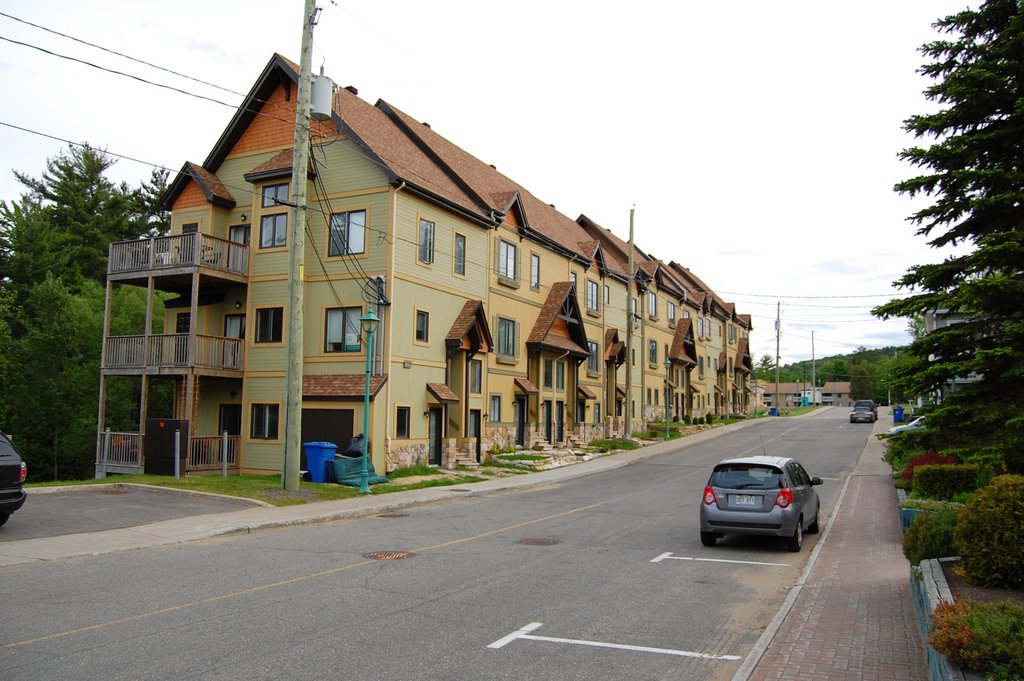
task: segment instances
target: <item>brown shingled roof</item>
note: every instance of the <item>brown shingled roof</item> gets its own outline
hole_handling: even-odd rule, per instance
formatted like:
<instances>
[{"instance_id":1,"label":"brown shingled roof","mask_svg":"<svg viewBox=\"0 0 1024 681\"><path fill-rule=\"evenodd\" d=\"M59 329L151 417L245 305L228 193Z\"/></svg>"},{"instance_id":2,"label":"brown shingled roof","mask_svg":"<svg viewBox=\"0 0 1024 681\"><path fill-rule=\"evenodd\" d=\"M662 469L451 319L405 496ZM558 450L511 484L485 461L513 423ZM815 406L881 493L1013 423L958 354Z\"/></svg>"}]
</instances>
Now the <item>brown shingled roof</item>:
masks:
<instances>
[{"instance_id":1,"label":"brown shingled roof","mask_svg":"<svg viewBox=\"0 0 1024 681\"><path fill-rule=\"evenodd\" d=\"M675 331L670 349L670 359L686 364L693 365L697 364L696 359L691 351L695 349L695 345L692 328L692 318L682 318L677 321Z\"/></svg>"},{"instance_id":2,"label":"brown shingled roof","mask_svg":"<svg viewBox=\"0 0 1024 681\"><path fill-rule=\"evenodd\" d=\"M426 387L429 393L433 395L437 400L443 403L457 403L459 400L458 396L446 384L438 383L426 383Z\"/></svg>"},{"instance_id":3,"label":"brown shingled roof","mask_svg":"<svg viewBox=\"0 0 1024 681\"><path fill-rule=\"evenodd\" d=\"M585 357L589 356L589 351L585 349L587 341L583 325L580 321L578 304L572 292L572 284L568 282L558 282L553 284L546 301L527 340L527 344L551 349L557 351L566 351L573 355ZM552 327L566 306L570 308L568 314L574 318L575 323L569 324L571 339L552 333Z\"/></svg>"},{"instance_id":4,"label":"brown shingled roof","mask_svg":"<svg viewBox=\"0 0 1024 681\"><path fill-rule=\"evenodd\" d=\"M472 300L466 302L459 314L454 321L445 339L446 347L459 347L467 335L473 336L472 340L475 345L472 349L479 352L489 352L493 346L493 341L481 300Z\"/></svg>"},{"instance_id":5,"label":"brown shingled roof","mask_svg":"<svg viewBox=\"0 0 1024 681\"><path fill-rule=\"evenodd\" d=\"M236 200L215 174L192 162L187 162L185 171L196 183L203 192L208 202L232 208L236 205Z\"/></svg>"},{"instance_id":6,"label":"brown shingled roof","mask_svg":"<svg viewBox=\"0 0 1024 681\"><path fill-rule=\"evenodd\" d=\"M304 399L336 399L343 400L364 399L365 393L365 373L358 374L311 375L303 376L302 385L302 391ZM372 400L388 380L388 375L372 375L370 383L370 396Z\"/></svg>"}]
</instances>

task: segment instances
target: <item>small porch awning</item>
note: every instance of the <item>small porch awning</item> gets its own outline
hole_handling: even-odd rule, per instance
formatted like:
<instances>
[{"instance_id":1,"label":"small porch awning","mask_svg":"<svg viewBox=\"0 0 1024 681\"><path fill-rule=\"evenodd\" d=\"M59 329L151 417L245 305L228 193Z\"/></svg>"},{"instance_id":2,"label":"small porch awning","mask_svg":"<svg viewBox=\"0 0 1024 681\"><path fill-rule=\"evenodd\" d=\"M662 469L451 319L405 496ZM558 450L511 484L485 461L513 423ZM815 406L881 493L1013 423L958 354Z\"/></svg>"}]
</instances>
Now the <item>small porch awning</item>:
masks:
<instances>
[{"instance_id":1,"label":"small porch awning","mask_svg":"<svg viewBox=\"0 0 1024 681\"><path fill-rule=\"evenodd\" d=\"M540 392L538 388L528 379L524 377L516 377L514 380L515 385L518 390L529 395L538 395Z\"/></svg>"},{"instance_id":2,"label":"small porch awning","mask_svg":"<svg viewBox=\"0 0 1024 681\"><path fill-rule=\"evenodd\" d=\"M626 393L625 386L619 383L616 387L617 396L624 398L626 397Z\"/></svg>"},{"instance_id":3,"label":"small porch awning","mask_svg":"<svg viewBox=\"0 0 1024 681\"><path fill-rule=\"evenodd\" d=\"M689 391L694 394L696 394L700 392L699 388L691 384L689 387Z\"/></svg>"},{"instance_id":4,"label":"small porch awning","mask_svg":"<svg viewBox=\"0 0 1024 681\"><path fill-rule=\"evenodd\" d=\"M667 380L665 382L670 389L674 390L678 390L678 387L673 381Z\"/></svg>"},{"instance_id":5,"label":"small porch awning","mask_svg":"<svg viewBox=\"0 0 1024 681\"><path fill-rule=\"evenodd\" d=\"M365 396L365 374L341 374L339 375L308 375L303 377L302 384L303 400L335 400L348 401L363 400ZM370 389L370 400L374 399L389 377L385 374L371 376Z\"/></svg>"},{"instance_id":6,"label":"small porch awning","mask_svg":"<svg viewBox=\"0 0 1024 681\"><path fill-rule=\"evenodd\" d=\"M716 383L714 387L714 391L717 393L723 393L723 391L721 387Z\"/></svg>"},{"instance_id":7,"label":"small porch awning","mask_svg":"<svg viewBox=\"0 0 1024 681\"><path fill-rule=\"evenodd\" d=\"M578 393L587 399L592 400L596 399L597 395L593 391L592 389L587 386L583 385L578 385Z\"/></svg>"},{"instance_id":8,"label":"small porch awning","mask_svg":"<svg viewBox=\"0 0 1024 681\"><path fill-rule=\"evenodd\" d=\"M458 403L460 398L445 384L431 383L427 383L426 387L429 393L438 401L445 404L454 403Z\"/></svg>"}]
</instances>

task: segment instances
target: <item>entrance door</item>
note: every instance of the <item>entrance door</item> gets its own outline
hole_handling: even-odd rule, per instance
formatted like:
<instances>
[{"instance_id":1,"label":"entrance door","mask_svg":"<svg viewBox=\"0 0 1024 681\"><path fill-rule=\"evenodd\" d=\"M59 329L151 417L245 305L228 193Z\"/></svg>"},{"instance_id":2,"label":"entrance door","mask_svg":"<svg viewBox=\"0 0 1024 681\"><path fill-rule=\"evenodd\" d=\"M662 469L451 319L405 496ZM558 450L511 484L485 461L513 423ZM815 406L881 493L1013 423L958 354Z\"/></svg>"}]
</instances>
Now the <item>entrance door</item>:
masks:
<instances>
[{"instance_id":1,"label":"entrance door","mask_svg":"<svg viewBox=\"0 0 1024 681\"><path fill-rule=\"evenodd\" d=\"M476 460L478 464L481 460L481 411L477 409L470 410L469 429L468 436L476 439L475 448Z\"/></svg>"},{"instance_id":2,"label":"entrance door","mask_svg":"<svg viewBox=\"0 0 1024 681\"><path fill-rule=\"evenodd\" d=\"M443 408L439 407L430 407L428 418L429 447L428 464L441 466L442 460L443 415Z\"/></svg>"},{"instance_id":3,"label":"entrance door","mask_svg":"<svg viewBox=\"0 0 1024 681\"><path fill-rule=\"evenodd\" d=\"M241 421L241 404L220 404L218 435L226 431L230 437L240 435Z\"/></svg>"},{"instance_id":4,"label":"entrance door","mask_svg":"<svg viewBox=\"0 0 1024 681\"><path fill-rule=\"evenodd\" d=\"M556 401L555 418L555 424L556 442L560 443L564 441L564 427L565 405L563 401Z\"/></svg>"},{"instance_id":5,"label":"entrance door","mask_svg":"<svg viewBox=\"0 0 1024 681\"><path fill-rule=\"evenodd\" d=\"M526 428L528 416L528 398L524 395L517 395L515 401L516 443L520 446L526 447Z\"/></svg>"},{"instance_id":6,"label":"entrance door","mask_svg":"<svg viewBox=\"0 0 1024 681\"><path fill-rule=\"evenodd\" d=\"M542 421L544 425L544 432L546 441L550 444L553 443L552 437L553 435L552 408L552 402L549 400L544 400L542 407Z\"/></svg>"}]
</instances>

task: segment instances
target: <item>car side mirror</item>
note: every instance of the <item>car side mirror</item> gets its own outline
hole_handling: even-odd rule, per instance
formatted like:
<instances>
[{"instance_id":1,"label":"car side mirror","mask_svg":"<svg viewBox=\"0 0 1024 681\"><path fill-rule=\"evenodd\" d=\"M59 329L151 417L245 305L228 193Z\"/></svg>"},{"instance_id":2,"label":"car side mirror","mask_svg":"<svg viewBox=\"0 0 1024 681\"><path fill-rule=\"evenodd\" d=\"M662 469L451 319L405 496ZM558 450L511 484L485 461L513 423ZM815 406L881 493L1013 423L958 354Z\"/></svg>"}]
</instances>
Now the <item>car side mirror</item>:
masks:
<instances>
[{"instance_id":1,"label":"car side mirror","mask_svg":"<svg viewBox=\"0 0 1024 681\"><path fill-rule=\"evenodd\" d=\"M822 485L823 484L823 480L819 477L812 477L811 480L811 485L813 486L818 485Z\"/></svg>"}]
</instances>

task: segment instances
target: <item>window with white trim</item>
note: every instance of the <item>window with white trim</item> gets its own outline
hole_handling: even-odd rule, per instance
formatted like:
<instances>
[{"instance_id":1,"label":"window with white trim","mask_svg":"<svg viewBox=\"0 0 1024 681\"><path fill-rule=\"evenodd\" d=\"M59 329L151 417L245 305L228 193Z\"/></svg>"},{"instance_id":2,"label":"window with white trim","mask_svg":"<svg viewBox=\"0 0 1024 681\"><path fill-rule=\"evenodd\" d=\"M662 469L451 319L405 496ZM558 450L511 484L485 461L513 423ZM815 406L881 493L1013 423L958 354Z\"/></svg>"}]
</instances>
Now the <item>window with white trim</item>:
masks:
<instances>
[{"instance_id":1,"label":"window with white trim","mask_svg":"<svg viewBox=\"0 0 1024 681\"><path fill-rule=\"evenodd\" d=\"M418 261L425 264L431 264L434 260L434 249L435 223L421 218L419 222L418 251Z\"/></svg>"}]
</instances>

